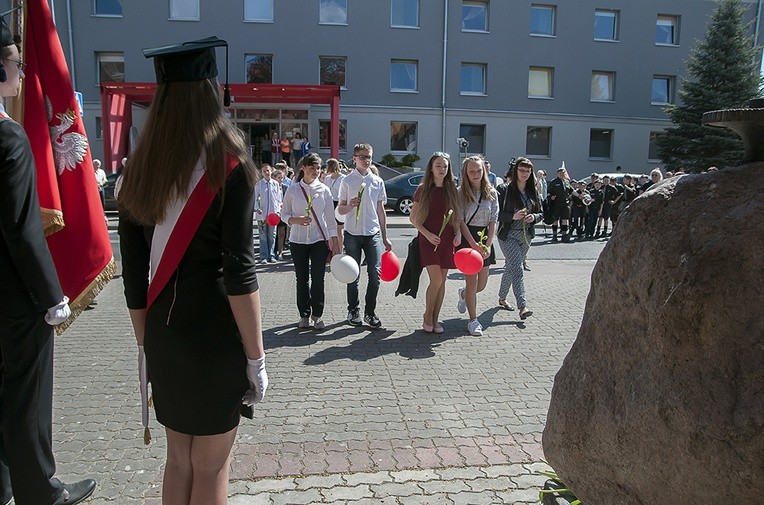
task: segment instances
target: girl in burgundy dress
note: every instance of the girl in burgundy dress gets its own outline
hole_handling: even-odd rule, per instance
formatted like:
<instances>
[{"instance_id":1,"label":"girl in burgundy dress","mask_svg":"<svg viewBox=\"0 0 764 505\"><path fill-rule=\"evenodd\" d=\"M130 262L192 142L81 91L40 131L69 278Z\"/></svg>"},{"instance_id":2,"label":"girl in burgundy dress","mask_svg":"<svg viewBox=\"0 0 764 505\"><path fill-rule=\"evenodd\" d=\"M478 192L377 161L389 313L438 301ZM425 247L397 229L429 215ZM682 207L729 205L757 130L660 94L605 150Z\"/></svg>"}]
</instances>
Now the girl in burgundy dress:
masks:
<instances>
[{"instance_id":1,"label":"girl in burgundy dress","mask_svg":"<svg viewBox=\"0 0 764 505\"><path fill-rule=\"evenodd\" d=\"M409 220L418 231L420 260L422 266L427 272L430 280L426 293L426 304L423 319L423 331L428 332L443 333L444 329L438 321L445 294L445 283L449 269L455 268L454 259L454 250L461 242L460 222L457 191L450 158L447 153L436 152L431 157L426 167L423 181L415 192L413 198L414 202Z\"/></svg>"}]
</instances>

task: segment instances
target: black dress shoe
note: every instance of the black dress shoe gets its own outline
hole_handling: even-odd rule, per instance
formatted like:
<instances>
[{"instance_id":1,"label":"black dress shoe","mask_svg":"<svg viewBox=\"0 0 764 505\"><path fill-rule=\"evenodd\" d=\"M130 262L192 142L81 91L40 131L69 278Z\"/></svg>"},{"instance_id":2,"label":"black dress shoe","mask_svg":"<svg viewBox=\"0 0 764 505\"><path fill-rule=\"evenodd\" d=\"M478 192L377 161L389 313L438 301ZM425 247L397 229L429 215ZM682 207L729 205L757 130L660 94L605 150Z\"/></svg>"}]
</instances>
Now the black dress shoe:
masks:
<instances>
[{"instance_id":1,"label":"black dress shoe","mask_svg":"<svg viewBox=\"0 0 764 505\"><path fill-rule=\"evenodd\" d=\"M96 486L96 481L92 479L86 479L79 482L68 484L64 484L64 491L59 499L55 503L54 505L73 505L81 502L93 494Z\"/></svg>"}]
</instances>

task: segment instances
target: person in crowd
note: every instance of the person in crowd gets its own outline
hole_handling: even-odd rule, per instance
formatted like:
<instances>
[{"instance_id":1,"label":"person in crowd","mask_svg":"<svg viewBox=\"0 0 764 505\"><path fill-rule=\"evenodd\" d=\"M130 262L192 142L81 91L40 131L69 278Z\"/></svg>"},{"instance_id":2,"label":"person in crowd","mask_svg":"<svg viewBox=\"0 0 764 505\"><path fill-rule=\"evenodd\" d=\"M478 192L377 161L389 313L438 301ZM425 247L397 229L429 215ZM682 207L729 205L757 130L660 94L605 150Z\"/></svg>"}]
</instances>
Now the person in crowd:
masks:
<instances>
[{"instance_id":1,"label":"person in crowd","mask_svg":"<svg viewBox=\"0 0 764 505\"><path fill-rule=\"evenodd\" d=\"M454 259L454 249L461 241L458 194L454 180L450 154L436 151L430 158L426 166L422 182L415 191L413 197L413 204L409 219L418 232L418 242L421 267L427 271L429 283L426 293L422 327L425 332L443 333L444 329L438 320L445 294L445 284L449 269L455 268Z\"/></svg>"},{"instance_id":2,"label":"person in crowd","mask_svg":"<svg viewBox=\"0 0 764 505\"><path fill-rule=\"evenodd\" d=\"M261 158L257 160L260 165L265 164L276 164L272 159L271 146L271 140L266 133L261 137L259 141L261 146L260 148Z\"/></svg>"},{"instance_id":3,"label":"person in crowd","mask_svg":"<svg viewBox=\"0 0 764 505\"><path fill-rule=\"evenodd\" d=\"M611 209L611 213L610 217L613 224L613 231L620 214L621 209L620 205L620 201L623 195L624 189L624 184L619 184L616 178L610 178L610 187L615 189L610 191L611 200L610 201Z\"/></svg>"},{"instance_id":4,"label":"person in crowd","mask_svg":"<svg viewBox=\"0 0 764 505\"><path fill-rule=\"evenodd\" d=\"M71 313L67 298L62 291L54 264L44 236L37 193L35 163L28 138L22 126L10 118L0 101L0 278L2 285L0 292L0 420L0 502L5 505L15 499L15 504L52 505L79 503L92 494L97 483L90 479L66 485L55 477L55 461L52 445L52 409L54 342L54 326L65 321ZM0 63L5 77L0 84L0 97L17 97L24 74L19 51L21 40L13 35L3 19L0 23Z\"/></svg>"},{"instance_id":5,"label":"person in crowd","mask_svg":"<svg viewBox=\"0 0 764 505\"><path fill-rule=\"evenodd\" d=\"M283 175L279 183L287 187L291 186L292 180L290 174L293 176L294 173L291 167L288 166L286 162L282 161L272 167L272 178L274 175L276 170L281 171Z\"/></svg>"},{"instance_id":6,"label":"person in crowd","mask_svg":"<svg viewBox=\"0 0 764 505\"><path fill-rule=\"evenodd\" d=\"M347 320L350 325L359 326L364 323L373 328L381 327L381 322L376 314L377 297L380 284L380 262L383 247L387 252L393 248L387 234L386 215L384 206L387 199L384 181L371 171L373 148L369 143L359 143L354 146L353 155L355 169L341 182L338 212L346 216L344 236L344 245L346 253L360 265L362 251L367 261L368 284L365 297L364 318L360 317L359 278L347 285L348 314Z\"/></svg>"},{"instance_id":7,"label":"person in crowd","mask_svg":"<svg viewBox=\"0 0 764 505\"><path fill-rule=\"evenodd\" d=\"M615 202L615 205L619 207L619 216L636 197L637 191L633 183L634 179L630 174L625 174L623 181L622 190Z\"/></svg>"},{"instance_id":8,"label":"person in crowd","mask_svg":"<svg viewBox=\"0 0 764 505\"><path fill-rule=\"evenodd\" d=\"M282 219L278 224L276 228L275 255L276 260L283 260L283 256L285 248L288 243L289 233L290 229L286 222ZM285 183L285 173L283 169L276 169L272 174L272 178L279 184L282 195L282 201L289 186Z\"/></svg>"},{"instance_id":9,"label":"person in crowd","mask_svg":"<svg viewBox=\"0 0 764 505\"><path fill-rule=\"evenodd\" d=\"M471 335L482 335L482 326L476 317L477 293L482 292L487 284L490 266L496 262L493 244L496 232L499 208L497 193L488 180L488 172L481 158L474 156L465 159L462 166L459 189L460 229L462 237L461 248L469 247L477 251L483 257L483 267L477 274L465 275L465 287L458 290L457 311L462 314L468 311L469 319L467 329Z\"/></svg>"},{"instance_id":10,"label":"person in crowd","mask_svg":"<svg viewBox=\"0 0 764 505\"><path fill-rule=\"evenodd\" d=\"M546 171L542 169L538 170L536 179L537 193L541 201L546 200L547 196L548 183L546 179L547 175Z\"/></svg>"},{"instance_id":11,"label":"person in crowd","mask_svg":"<svg viewBox=\"0 0 764 505\"><path fill-rule=\"evenodd\" d=\"M614 184L615 181L608 176L606 174L602 179L602 185L601 190L603 194L603 203L599 223L602 223L602 237L607 237L608 235L609 222L612 221L614 224L613 213L614 203L618 196L618 191ZM598 225L598 236L599 234L600 225Z\"/></svg>"},{"instance_id":12,"label":"person in crowd","mask_svg":"<svg viewBox=\"0 0 764 505\"><path fill-rule=\"evenodd\" d=\"M571 197L571 234L575 231L578 238L583 238L584 234L587 209L587 205L589 194L583 181L572 182L573 191Z\"/></svg>"},{"instance_id":13,"label":"person in crowd","mask_svg":"<svg viewBox=\"0 0 764 505\"><path fill-rule=\"evenodd\" d=\"M282 161L286 163L288 166L292 166L291 155L291 142L285 135L279 142L279 148Z\"/></svg>"},{"instance_id":14,"label":"person in crowd","mask_svg":"<svg viewBox=\"0 0 764 505\"><path fill-rule=\"evenodd\" d=\"M590 174L590 180L586 185L586 190L590 192L594 189L594 183L598 181L600 177L599 178L599 174L595 173L591 173L593 174Z\"/></svg>"},{"instance_id":15,"label":"person in crowd","mask_svg":"<svg viewBox=\"0 0 764 505\"><path fill-rule=\"evenodd\" d=\"M297 166L299 169L299 163L302 156L302 148L304 141L300 132L295 132L291 141L291 152L293 156L291 165Z\"/></svg>"},{"instance_id":16,"label":"person in crowd","mask_svg":"<svg viewBox=\"0 0 764 505\"><path fill-rule=\"evenodd\" d=\"M345 177L340 170L340 163L334 158L327 159L325 174L323 182L328 186L331 192L334 206L336 208L339 202L339 193L342 182ZM337 236L339 241L340 251L343 247L343 223L335 219L338 231Z\"/></svg>"},{"instance_id":17,"label":"person in crowd","mask_svg":"<svg viewBox=\"0 0 764 505\"><path fill-rule=\"evenodd\" d=\"M97 159L93 159L92 164L93 164L95 179L98 187L102 208L105 212L105 186L108 181L105 171L102 169L102 165L101 161Z\"/></svg>"},{"instance_id":18,"label":"person in crowd","mask_svg":"<svg viewBox=\"0 0 764 505\"><path fill-rule=\"evenodd\" d=\"M158 84L143 132L125 171L119 202L122 213L119 225L125 295L140 354L145 356L157 420L166 428L167 452L162 488L163 503L221 505L227 503L230 457L241 414L252 416L252 406L263 398L268 385L262 336L260 300L252 239L255 169L243 137L226 116L218 83L214 47L226 45L222 39L213 38L145 50L144 56L154 58Z\"/></svg>"},{"instance_id":19,"label":"person in crowd","mask_svg":"<svg viewBox=\"0 0 764 505\"><path fill-rule=\"evenodd\" d=\"M537 194L532 162L526 157L518 157L509 183L505 183L498 188L499 215L498 222L499 229L497 235L498 241L505 258L505 263L498 295L498 303L500 307L509 310L514 309L506 300L510 287L512 287L520 318L524 320L533 314L526 301L522 262L535 235L535 224L543 218L539 196Z\"/></svg>"},{"instance_id":20,"label":"person in crowd","mask_svg":"<svg viewBox=\"0 0 764 505\"><path fill-rule=\"evenodd\" d=\"M278 133L274 131L271 135L270 143L271 157L271 161L270 165L274 165L282 161L281 155L281 151L280 140L278 136Z\"/></svg>"},{"instance_id":21,"label":"person in crowd","mask_svg":"<svg viewBox=\"0 0 764 505\"><path fill-rule=\"evenodd\" d=\"M485 167L488 172L488 176L490 184L495 188L496 187L504 182L503 179L491 170L491 163L484 159Z\"/></svg>"},{"instance_id":22,"label":"person in crowd","mask_svg":"<svg viewBox=\"0 0 764 505\"><path fill-rule=\"evenodd\" d=\"M326 327L323 318L325 295L325 287L324 280L328 253L340 254L331 193L328 187L319 181L322 160L316 153L310 153L300 160L300 170L295 181L286 191L281 212L281 219L292 227L291 240L291 254L295 269L296 281L296 297L299 316L298 328L322 330Z\"/></svg>"},{"instance_id":23,"label":"person in crowd","mask_svg":"<svg viewBox=\"0 0 764 505\"><path fill-rule=\"evenodd\" d=\"M121 161L121 167L118 169L114 187L114 199L118 199L119 192L120 192L123 180L123 173L124 169L127 165L128 157L123 157Z\"/></svg>"},{"instance_id":24,"label":"person in crowd","mask_svg":"<svg viewBox=\"0 0 764 505\"><path fill-rule=\"evenodd\" d=\"M642 185L639 191L639 194L646 192L650 187L662 181L663 177L661 170L658 168L656 168L651 171L650 175L650 179Z\"/></svg>"},{"instance_id":25,"label":"person in crowd","mask_svg":"<svg viewBox=\"0 0 764 505\"><path fill-rule=\"evenodd\" d=\"M551 242L558 242L557 233L557 222L560 224L561 238L563 242L569 242L570 238L568 231L568 223L570 216L570 196L572 192L572 188L570 184L570 178L565 167L560 167L557 171L557 176L548 186L549 199L554 209L554 213L558 220L552 225L553 237Z\"/></svg>"},{"instance_id":26,"label":"person in crowd","mask_svg":"<svg viewBox=\"0 0 764 505\"><path fill-rule=\"evenodd\" d=\"M602 189L602 183L600 180L596 180L593 184L593 188L589 192L591 202L589 205L587 214L586 237L588 239L598 238L600 236L601 222L601 214L604 197ZM595 232L595 226L596 228L596 235Z\"/></svg>"},{"instance_id":27,"label":"person in crowd","mask_svg":"<svg viewBox=\"0 0 764 505\"><path fill-rule=\"evenodd\" d=\"M271 177L272 173L272 166L265 164L260 167L261 178L255 186L255 201L254 206L255 212L255 216L258 221L259 231L259 261L263 263L267 262L272 263L276 263L275 250L275 243L277 227L269 225L267 221L267 216L274 213L277 214L281 212L282 198L281 185Z\"/></svg>"}]
</instances>

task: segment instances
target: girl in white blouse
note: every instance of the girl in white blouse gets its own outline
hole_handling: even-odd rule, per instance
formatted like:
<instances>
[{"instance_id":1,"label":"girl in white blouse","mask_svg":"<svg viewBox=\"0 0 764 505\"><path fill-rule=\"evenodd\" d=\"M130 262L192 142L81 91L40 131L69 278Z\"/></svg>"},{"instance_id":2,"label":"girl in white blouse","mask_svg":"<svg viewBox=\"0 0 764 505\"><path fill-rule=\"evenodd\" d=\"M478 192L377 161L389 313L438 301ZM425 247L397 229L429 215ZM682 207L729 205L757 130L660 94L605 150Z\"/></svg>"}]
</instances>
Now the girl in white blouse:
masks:
<instances>
[{"instance_id":1,"label":"girl in white blouse","mask_svg":"<svg viewBox=\"0 0 764 505\"><path fill-rule=\"evenodd\" d=\"M322 160L316 153L310 153L301 160L300 170L294 182L285 192L280 219L290 225L290 249L295 269L297 289L297 306L300 316L298 328L322 330L326 326L322 319L325 296L324 287L325 267L329 253L340 254L333 202L330 189L318 179L321 169Z\"/></svg>"}]
</instances>

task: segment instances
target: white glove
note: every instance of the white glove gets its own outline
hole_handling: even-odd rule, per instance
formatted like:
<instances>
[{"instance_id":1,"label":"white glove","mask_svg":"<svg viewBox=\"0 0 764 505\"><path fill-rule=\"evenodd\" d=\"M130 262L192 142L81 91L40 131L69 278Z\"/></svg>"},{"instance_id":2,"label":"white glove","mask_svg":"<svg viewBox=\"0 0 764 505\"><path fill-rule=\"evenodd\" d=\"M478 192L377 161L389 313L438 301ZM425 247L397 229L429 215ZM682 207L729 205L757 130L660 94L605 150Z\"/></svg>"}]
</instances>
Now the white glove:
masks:
<instances>
[{"instance_id":1,"label":"white glove","mask_svg":"<svg viewBox=\"0 0 764 505\"><path fill-rule=\"evenodd\" d=\"M268 378L265 366L265 357L258 359L247 359L247 365L246 372L250 385L250 389L245 394L242 401L245 405L254 405L260 402L265 395L268 385Z\"/></svg>"},{"instance_id":2,"label":"white glove","mask_svg":"<svg viewBox=\"0 0 764 505\"><path fill-rule=\"evenodd\" d=\"M45 318L46 323L52 326L55 326L67 320L71 316L71 311L68 303L69 299L65 295L62 302L55 306L48 309Z\"/></svg>"}]
</instances>

